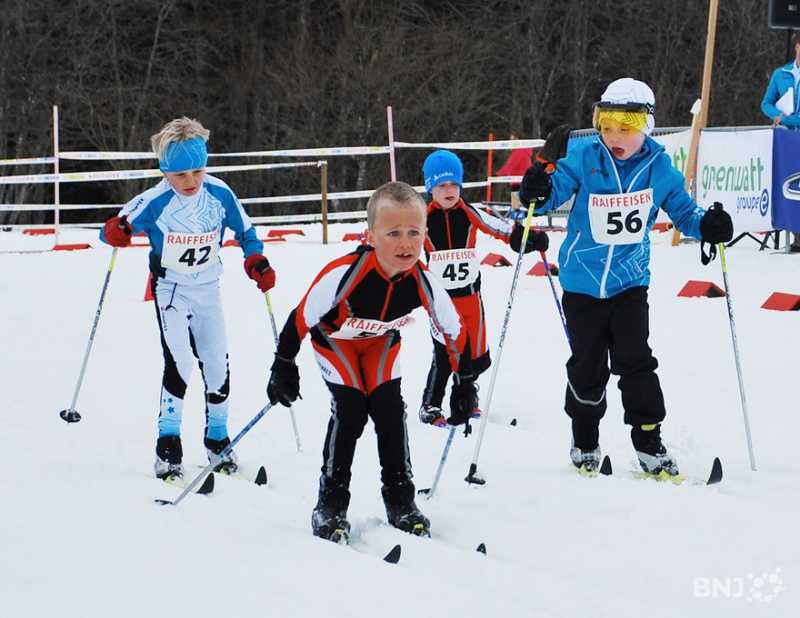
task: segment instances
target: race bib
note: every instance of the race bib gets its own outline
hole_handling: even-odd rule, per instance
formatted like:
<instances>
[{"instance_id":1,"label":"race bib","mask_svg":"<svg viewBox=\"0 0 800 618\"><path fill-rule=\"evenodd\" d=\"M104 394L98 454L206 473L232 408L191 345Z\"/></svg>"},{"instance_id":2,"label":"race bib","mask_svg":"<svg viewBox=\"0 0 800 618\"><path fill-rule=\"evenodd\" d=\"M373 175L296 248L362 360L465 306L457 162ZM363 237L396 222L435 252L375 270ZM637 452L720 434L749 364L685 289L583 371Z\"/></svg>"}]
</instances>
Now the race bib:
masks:
<instances>
[{"instance_id":1,"label":"race bib","mask_svg":"<svg viewBox=\"0 0 800 618\"><path fill-rule=\"evenodd\" d=\"M187 275L199 273L216 263L219 246L219 230L206 233L189 233L169 232L164 235L164 241L161 262L162 267Z\"/></svg>"},{"instance_id":2,"label":"race bib","mask_svg":"<svg viewBox=\"0 0 800 618\"><path fill-rule=\"evenodd\" d=\"M389 322L384 322L377 320L354 317L347 318L338 331L331 334L331 337L338 339L356 340L381 336L392 330L397 330L415 322L414 318L408 315Z\"/></svg>"},{"instance_id":3,"label":"race bib","mask_svg":"<svg viewBox=\"0 0 800 618\"><path fill-rule=\"evenodd\" d=\"M641 243L645 233L647 220L654 202L652 187L643 190L630 193L612 194L590 194L588 205L592 238L599 243L609 245L618 245L637 244Z\"/></svg>"},{"instance_id":4,"label":"race bib","mask_svg":"<svg viewBox=\"0 0 800 618\"><path fill-rule=\"evenodd\" d=\"M455 289L467 286L475 282L479 274L479 263L476 249L471 248L446 250L430 252L428 260L428 269L442 282L444 289Z\"/></svg>"}]
</instances>

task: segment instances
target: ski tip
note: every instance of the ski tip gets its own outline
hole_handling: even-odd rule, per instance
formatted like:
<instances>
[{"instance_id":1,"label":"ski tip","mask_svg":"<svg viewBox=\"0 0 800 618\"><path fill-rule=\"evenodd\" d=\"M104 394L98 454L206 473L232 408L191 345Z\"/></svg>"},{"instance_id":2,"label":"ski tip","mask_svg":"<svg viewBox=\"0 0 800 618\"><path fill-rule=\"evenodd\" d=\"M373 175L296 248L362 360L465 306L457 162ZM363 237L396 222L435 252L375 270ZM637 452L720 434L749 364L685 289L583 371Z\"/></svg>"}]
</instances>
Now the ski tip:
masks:
<instances>
[{"instance_id":1,"label":"ski tip","mask_svg":"<svg viewBox=\"0 0 800 618\"><path fill-rule=\"evenodd\" d=\"M603 459L599 471L601 475L609 476L613 474L612 465L610 459L607 454Z\"/></svg>"},{"instance_id":2,"label":"ski tip","mask_svg":"<svg viewBox=\"0 0 800 618\"><path fill-rule=\"evenodd\" d=\"M254 483L258 486L262 486L267 484L268 479L266 470L264 466L261 466L258 471L255 478Z\"/></svg>"},{"instance_id":3,"label":"ski tip","mask_svg":"<svg viewBox=\"0 0 800 618\"><path fill-rule=\"evenodd\" d=\"M510 426L517 426L517 420L516 418L512 418L511 423L510 421Z\"/></svg>"},{"instance_id":4,"label":"ski tip","mask_svg":"<svg viewBox=\"0 0 800 618\"><path fill-rule=\"evenodd\" d=\"M401 556L402 548L400 544L397 544L389 551L383 559L386 562L392 564L397 564Z\"/></svg>"},{"instance_id":5,"label":"ski tip","mask_svg":"<svg viewBox=\"0 0 800 618\"><path fill-rule=\"evenodd\" d=\"M485 544L481 542L477 547L476 550L479 553L486 555L486 548Z\"/></svg>"},{"instance_id":6,"label":"ski tip","mask_svg":"<svg viewBox=\"0 0 800 618\"><path fill-rule=\"evenodd\" d=\"M711 485L721 482L723 475L723 471L721 461L718 457L715 457L712 465L712 469L706 484Z\"/></svg>"},{"instance_id":7,"label":"ski tip","mask_svg":"<svg viewBox=\"0 0 800 618\"><path fill-rule=\"evenodd\" d=\"M214 477L214 473L209 473L205 480L204 480L202 484L196 491L196 493L202 495L206 495L212 493L214 489L215 484Z\"/></svg>"}]
</instances>

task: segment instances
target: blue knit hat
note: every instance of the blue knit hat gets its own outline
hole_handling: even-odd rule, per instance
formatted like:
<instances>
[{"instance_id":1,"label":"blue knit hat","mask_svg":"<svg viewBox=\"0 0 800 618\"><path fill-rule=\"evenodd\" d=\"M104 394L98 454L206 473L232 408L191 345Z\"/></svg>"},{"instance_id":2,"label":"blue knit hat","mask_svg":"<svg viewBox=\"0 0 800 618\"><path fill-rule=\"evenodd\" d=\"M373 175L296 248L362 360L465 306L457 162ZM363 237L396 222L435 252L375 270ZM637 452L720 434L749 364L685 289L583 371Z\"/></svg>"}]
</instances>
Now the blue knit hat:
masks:
<instances>
[{"instance_id":1,"label":"blue knit hat","mask_svg":"<svg viewBox=\"0 0 800 618\"><path fill-rule=\"evenodd\" d=\"M194 137L187 140L170 143L159 162L159 167L162 172L177 173L203 168L206 166L208 157L206 142L202 137Z\"/></svg>"},{"instance_id":2,"label":"blue knit hat","mask_svg":"<svg viewBox=\"0 0 800 618\"><path fill-rule=\"evenodd\" d=\"M437 185L447 182L453 182L461 187L463 183L463 165L458 156L447 150L436 150L427 157L423 165L423 172L425 188L428 193Z\"/></svg>"}]
</instances>

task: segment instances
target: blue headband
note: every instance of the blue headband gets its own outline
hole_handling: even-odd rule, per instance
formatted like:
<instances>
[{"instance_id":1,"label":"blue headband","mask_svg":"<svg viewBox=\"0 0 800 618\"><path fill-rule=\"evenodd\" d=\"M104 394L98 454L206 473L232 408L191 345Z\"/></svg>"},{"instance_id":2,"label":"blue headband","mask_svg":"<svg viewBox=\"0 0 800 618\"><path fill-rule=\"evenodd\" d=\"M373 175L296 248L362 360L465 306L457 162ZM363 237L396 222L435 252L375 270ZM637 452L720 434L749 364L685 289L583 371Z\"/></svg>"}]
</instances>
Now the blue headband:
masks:
<instances>
[{"instance_id":1,"label":"blue headband","mask_svg":"<svg viewBox=\"0 0 800 618\"><path fill-rule=\"evenodd\" d=\"M196 137L183 141L170 143L159 162L159 167L162 172L177 173L203 168L206 166L208 157L207 149L205 140L200 137Z\"/></svg>"}]
</instances>

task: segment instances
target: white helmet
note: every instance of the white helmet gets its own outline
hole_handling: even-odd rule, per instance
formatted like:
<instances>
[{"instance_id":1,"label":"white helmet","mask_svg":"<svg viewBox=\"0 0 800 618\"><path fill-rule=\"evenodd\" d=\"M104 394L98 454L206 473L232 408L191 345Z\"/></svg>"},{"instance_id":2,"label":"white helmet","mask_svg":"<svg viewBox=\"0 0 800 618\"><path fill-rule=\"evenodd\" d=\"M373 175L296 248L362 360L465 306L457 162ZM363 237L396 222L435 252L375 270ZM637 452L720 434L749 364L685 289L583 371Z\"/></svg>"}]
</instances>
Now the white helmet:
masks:
<instances>
[{"instance_id":1,"label":"white helmet","mask_svg":"<svg viewBox=\"0 0 800 618\"><path fill-rule=\"evenodd\" d=\"M646 112L646 125L641 131L647 135L651 133L654 127L655 98L652 90L646 83L630 78L621 78L610 83L602 95L600 101L595 104L595 121L598 109L638 112Z\"/></svg>"}]
</instances>

